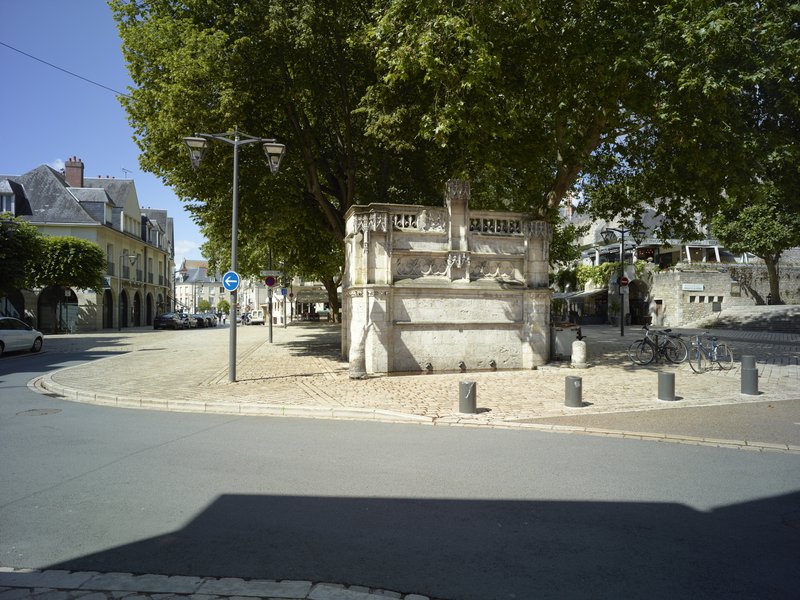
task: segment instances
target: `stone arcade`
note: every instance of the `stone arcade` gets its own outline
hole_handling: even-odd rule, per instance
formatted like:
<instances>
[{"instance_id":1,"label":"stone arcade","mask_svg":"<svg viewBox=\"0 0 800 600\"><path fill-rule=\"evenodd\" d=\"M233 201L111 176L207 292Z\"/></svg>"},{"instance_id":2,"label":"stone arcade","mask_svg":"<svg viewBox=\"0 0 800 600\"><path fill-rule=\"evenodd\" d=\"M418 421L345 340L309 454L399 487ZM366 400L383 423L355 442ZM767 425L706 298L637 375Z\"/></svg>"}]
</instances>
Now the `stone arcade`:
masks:
<instances>
[{"instance_id":1,"label":"stone arcade","mask_svg":"<svg viewBox=\"0 0 800 600\"><path fill-rule=\"evenodd\" d=\"M469 211L469 182L448 181L445 208L408 205L373 204L353 207L346 214L346 266L343 284L343 355L349 358L351 378L376 373L506 369L530 369L549 361L550 336L549 319L548 256L551 232L548 222L531 220L525 213Z\"/></svg>"}]
</instances>

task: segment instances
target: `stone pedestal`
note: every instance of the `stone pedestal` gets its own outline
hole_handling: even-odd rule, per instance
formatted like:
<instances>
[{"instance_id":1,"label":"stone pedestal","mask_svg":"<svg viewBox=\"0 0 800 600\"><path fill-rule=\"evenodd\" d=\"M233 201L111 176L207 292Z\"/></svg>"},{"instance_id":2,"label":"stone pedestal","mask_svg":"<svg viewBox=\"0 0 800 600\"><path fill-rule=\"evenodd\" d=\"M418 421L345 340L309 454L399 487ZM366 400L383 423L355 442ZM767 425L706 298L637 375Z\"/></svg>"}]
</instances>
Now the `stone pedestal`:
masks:
<instances>
[{"instance_id":1,"label":"stone pedestal","mask_svg":"<svg viewBox=\"0 0 800 600\"><path fill-rule=\"evenodd\" d=\"M575 340L572 344L571 364L572 368L578 368L580 369L587 368L587 347L586 342L579 340Z\"/></svg>"}]
</instances>

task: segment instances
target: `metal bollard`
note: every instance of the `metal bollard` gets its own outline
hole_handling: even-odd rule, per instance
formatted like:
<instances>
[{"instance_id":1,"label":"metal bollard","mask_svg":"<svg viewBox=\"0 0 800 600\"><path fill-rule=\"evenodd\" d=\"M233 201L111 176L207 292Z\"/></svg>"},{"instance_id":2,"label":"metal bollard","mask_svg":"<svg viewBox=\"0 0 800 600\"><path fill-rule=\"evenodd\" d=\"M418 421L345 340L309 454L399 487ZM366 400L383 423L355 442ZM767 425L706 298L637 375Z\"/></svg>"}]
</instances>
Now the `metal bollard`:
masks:
<instances>
[{"instance_id":1,"label":"metal bollard","mask_svg":"<svg viewBox=\"0 0 800 600\"><path fill-rule=\"evenodd\" d=\"M660 372L658 375L658 399L664 401L675 401L675 373L666 373Z\"/></svg>"},{"instance_id":2,"label":"metal bollard","mask_svg":"<svg viewBox=\"0 0 800 600\"><path fill-rule=\"evenodd\" d=\"M756 368L755 356L749 355L743 355L741 358L741 369L751 369Z\"/></svg>"},{"instance_id":3,"label":"metal bollard","mask_svg":"<svg viewBox=\"0 0 800 600\"><path fill-rule=\"evenodd\" d=\"M461 381L459 388L459 412L473 414L477 413L476 393L476 381Z\"/></svg>"},{"instance_id":4,"label":"metal bollard","mask_svg":"<svg viewBox=\"0 0 800 600\"><path fill-rule=\"evenodd\" d=\"M741 359L741 393L747 395L758 395L758 372L755 361L755 357L750 355L744 355Z\"/></svg>"},{"instance_id":5,"label":"metal bollard","mask_svg":"<svg viewBox=\"0 0 800 600\"><path fill-rule=\"evenodd\" d=\"M570 407L583 407L582 396L582 381L581 377L573 376L567 376L565 379L565 406Z\"/></svg>"}]
</instances>

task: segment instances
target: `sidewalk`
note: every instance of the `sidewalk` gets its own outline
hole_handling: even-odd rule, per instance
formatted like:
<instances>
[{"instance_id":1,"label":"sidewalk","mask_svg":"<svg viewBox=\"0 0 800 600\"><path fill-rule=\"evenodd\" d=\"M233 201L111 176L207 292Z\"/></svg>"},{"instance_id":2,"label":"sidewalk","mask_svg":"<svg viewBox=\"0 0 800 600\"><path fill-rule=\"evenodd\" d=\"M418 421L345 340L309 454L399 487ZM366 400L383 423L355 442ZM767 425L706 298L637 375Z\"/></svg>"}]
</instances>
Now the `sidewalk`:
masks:
<instances>
[{"instance_id":1,"label":"sidewalk","mask_svg":"<svg viewBox=\"0 0 800 600\"><path fill-rule=\"evenodd\" d=\"M348 378L348 364L339 358L339 327L322 323L294 323L287 328L273 327L273 343L269 344L267 326L239 327L237 338L237 382L229 384L227 371L229 331L227 327L182 331L133 330L125 333L79 334L48 338L46 348L53 352L84 351L106 357L75 367L50 373L36 383L43 390L82 402L143 409L253 415L373 420L427 424L533 428L572 431L589 429L532 423L538 419L580 414L601 414L800 399L800 335L715 329L715 334L734 348L736 360L733 370L695 374L687 364L634 366L627 357L627 346L642 335L639 327L627 327L624 338L611 326L584 326L590 368L573 370L568 363L552 363L536 370L485 372L457 372L369 377L361 381ZM741 395L739 359L743 354L755 355L759 372L759 396ZM459 381L476 381L478 414L458 413ZM581 376L583 408L565 407L565 376ZM674 372L676 402L658 401L658 372ZM741 439L740 446L761 449L773 447Z\"/></svg>"}]
</instances>

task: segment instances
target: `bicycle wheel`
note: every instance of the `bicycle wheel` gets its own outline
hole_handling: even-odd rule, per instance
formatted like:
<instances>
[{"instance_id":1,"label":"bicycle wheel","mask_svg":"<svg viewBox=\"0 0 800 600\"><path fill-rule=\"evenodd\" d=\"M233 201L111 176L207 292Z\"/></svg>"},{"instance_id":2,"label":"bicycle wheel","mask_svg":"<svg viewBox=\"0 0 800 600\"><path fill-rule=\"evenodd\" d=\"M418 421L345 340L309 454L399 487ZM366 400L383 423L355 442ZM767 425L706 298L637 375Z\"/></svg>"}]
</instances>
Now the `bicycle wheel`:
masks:
<instances>
[{"instance_id":1,"label":"bicycle wheel","mask_svg":"<svg viewBox=\"0 0 800 600\"><path fill-rule=\"evenodd\" d=\"M696 373L703 373L710 368L711 362L706 354L698 347L693 347L689 352L689 363L692 369Z\"/></svg>"},{"instance_id":2,"label":"bicycle wheel","mask_svg":"<svg viewBox=\"0 0 800 600\"><path fill-rule=\"evenodd\" d=\"M649 344L644 340L640 340L635 342L629 347L628 352L630 358L635 364L644 365L648 364L654 360L655 356L655 352L653 346Z\"/></svg>"},{"instance_id":3,"label":"bicycle wheel","mask_svg":"<svg viewBox=\"0 0 800 600\"><path fill-rule=\"evenodd\" d=\"M716 361L722 369L726 370L730 370L733 366L733 353L731 349L725 344L718 344L716 352Z\"/></svg>"},{"instance_id":4,"label":"bicycle wheel","mask_svg":"<svg viewBox=\"0 0 800 600\"><path fill-rule=\"evenodd\" d=\"M687 358L688 350L685 344L681 338L675 338L669 337L664 345L663 351L666 358L671 362L677 364L682 362Z\"/></svg>"}]
</instances>

